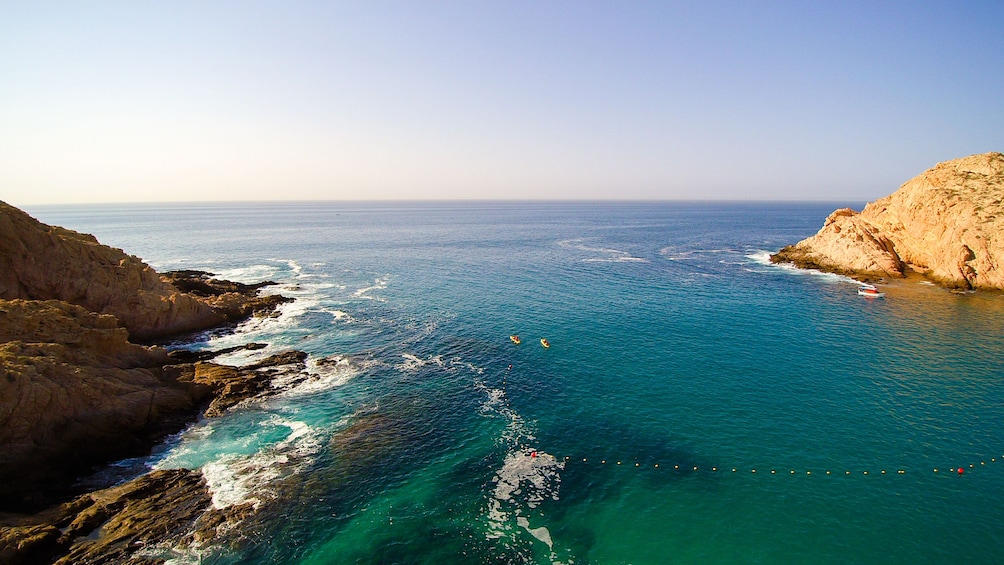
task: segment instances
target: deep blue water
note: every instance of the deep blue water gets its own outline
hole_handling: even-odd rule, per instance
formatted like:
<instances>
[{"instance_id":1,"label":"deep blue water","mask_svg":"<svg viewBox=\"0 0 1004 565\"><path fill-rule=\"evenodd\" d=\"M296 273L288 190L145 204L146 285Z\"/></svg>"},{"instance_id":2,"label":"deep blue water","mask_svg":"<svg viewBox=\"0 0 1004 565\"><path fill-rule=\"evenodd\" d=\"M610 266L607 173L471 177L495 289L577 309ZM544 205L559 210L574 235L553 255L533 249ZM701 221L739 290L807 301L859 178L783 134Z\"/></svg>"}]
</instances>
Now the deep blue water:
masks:
<instances>
[{"instance_id":1,"label":"deep blue water","mask_svg":"<svg viewBox=\"0 0 1004 565\"><path fill-rule=\"evenodd\" d=\"M1004 296L994 293L956 294L916 281L890 281L883 300L863 299L850 279L770 265L766 254L815 233L832 210L848 203L266 203L36 207L27 210L42 221L93 234L101 241L141 257L158 270L202 269L241 281L276 280L276 291L296 298L278 317L248 322L235 335L207 336L194 347L218 347L255 340L271 344L255 357L294 347L310 353L310 380L286 387L270 400L240 406L221 418L199 422L143 462L149 466L202 468L221 506L256 500L261 517L240 531L237 546L203 546L168 554L177 563L719 563L978 563L998 561L1004 537L1004 370ZM246 352L222 360L241 364L254 357Z\"/></svg>"}]
</instances>

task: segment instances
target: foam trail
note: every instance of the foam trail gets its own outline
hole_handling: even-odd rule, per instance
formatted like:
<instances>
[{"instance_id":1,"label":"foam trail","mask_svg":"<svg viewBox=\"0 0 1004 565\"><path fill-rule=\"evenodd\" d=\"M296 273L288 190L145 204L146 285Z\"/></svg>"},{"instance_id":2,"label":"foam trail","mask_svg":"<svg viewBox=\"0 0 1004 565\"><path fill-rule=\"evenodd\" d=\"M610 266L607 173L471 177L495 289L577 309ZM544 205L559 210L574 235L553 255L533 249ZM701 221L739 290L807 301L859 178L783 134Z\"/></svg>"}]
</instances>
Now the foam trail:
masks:
<instances>
[{"instance_id":1,"label":"foam trail","mask_svg":"<svg viewBox=\"0 0 1004 565\"><path fill-rule=\"evenodd\" d=\"M427 365L432 364L442 367L446 366L441 355L431 356L427 359L422 359L412 354L405 353L401 355L405 360L405 362L396 366L397 369L403 372L413 372Z\"/></svg>"},{"instance_id":2,"label":"foam trail","mask_svg":"<svg viewBox=\"0 0 1004 565\"><path fill-rule=\"evenodd\" d=\"M564 467L564 463L559 461L552 455L534 450L512 452L507 455L503 464L494 477L495 486L488 503L488 513L489 529L486 535L488 539L496 539L511 535L513 522L553 550L553 541L549 531L545 526L531 527L528 518L523 515L523 511L535 509L546 499L557 500L560 483L560 472Z\"/></svg>"},{"instance_id":3,"label":"foam trail","mask_svg":"<svg viewBox=\"0 0 1004 565\"><path fill-rule=\"evenodd\" d=\"M358 289L353 294L355 297L381 301L383 299L367 295L372 291L385 289L389 282L389 277L384 277L375 279L374 284L371 286Z\"/></svg>"},{"instance_id":4,"label":"foam trail","mask_svg":"<svg viewBox=\"0 0 1004 565\"><path fill-rule=\"evenodd\" d=\"M629 252L615 249L599 247L592 247L583 244L584 239L579 238L560 241L558 244L561 247L574 249L591 253L598 253L608 255L605 257L596 257L583 259L584 262L650 262L646 259L632 256Z\"/></svg>"},{"instance_id":5,"label":"foam trail","mask_svg":"<svg viewBox=\"0 0 1004 565\"><path fill-rule=\"evenodd\" d=\"M660 255L669 260L674 261L684 261L694 259L700 259L702 255L711 254L735 254L740 253L733 249L724 248L720 249L693 250L683 251L678 251L672 247L666 247L660 250Z\"/></svg>"},{"instance_id":6,"label":"foam trail","mask_svg":"<svg viewBox=\"0 0 1004 565\"><path fill-rule=\"evenodd\" d=\"M497 441L500 445L521 447L509 451L492 479L494 486L488 498L485 514L486 524L485 537L489 540L503 540L506 545L517 541L516 534L522 529L539 542L545 544L550 552L550 561L554 564L560 563L554 548L554 541L548 528L544 525L530 523L540 518L530 516L531 512L547 500L557 500L564 463L550 454L527 445L536 441L532 426L523 419L521 415L511 409L503 381L503 386L497 388L489 386L477 376L474 382L475 387L485 393L486 399L480 411L487 416L499 416L506 419L506 426ZM480 376L485 369L471 366ZM463 364L458 360L454 359L453 364ZM511 367L504 373L507 379Z\"/></svg>"}]
</instances>

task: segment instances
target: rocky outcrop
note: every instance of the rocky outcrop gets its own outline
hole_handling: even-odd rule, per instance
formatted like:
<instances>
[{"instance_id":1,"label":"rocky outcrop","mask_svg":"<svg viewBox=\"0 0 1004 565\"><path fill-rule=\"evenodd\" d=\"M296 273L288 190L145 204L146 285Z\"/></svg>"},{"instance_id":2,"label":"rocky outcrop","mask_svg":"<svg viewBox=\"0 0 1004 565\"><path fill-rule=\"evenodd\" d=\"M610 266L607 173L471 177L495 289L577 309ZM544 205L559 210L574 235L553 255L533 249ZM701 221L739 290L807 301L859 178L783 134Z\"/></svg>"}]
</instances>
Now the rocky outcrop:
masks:
<instances>
[{"instance_id":1,"label":"rocky outcrop","mask_svg":"<svg viewBox=\"0 0 1004 565\"><path fill-rule=\"evenodd\" d=\"M0 201L0 299L59 300L82 306L89 311L113 315L135 340L149 340L214 327L261 309L270 301L279 302L282 297L255 301L247 299L257 296L257 287L246 293L237 287L229 291L215 290L203 296L181 291L138 258L99 243L93 236L43 224L16 208Z\"/></svg>"},{"instance_id":2,"label":"rocky outcrop","mask_svg":"<svg viewBox=\"0 0 1004 565\"><path fill-rule=\"evenodd\" d=\"M208 407L208 416L216 415L244 399L270 393L270 380L279 372L300 372L304 354L286 354L243 369L197 362L212 357L206 353L167 352L164 348L138 345L130 339L149 340L212 327L271 312L287 298L258 293L267 283L248 285L213 279L208 273L192 271L160 275L137 258L98 243L92 236L42 224L16 208L0 202L0 511L31 510L65 496L73 478L98 464L144 453L160 438L181 428ZM48 535L37 530L28 539Z\"/></svg>"},{"instance_id":3,"label":"rocky outcrop","mask_svg":"<svg viewBox=\"0 0 1004 565\"><path fill-rule=\"evenodd\" d=\"M200 389L209 389L213 399L202 415L208 417L217 417L231 407L245 400L262 397L271 393L273 380L281 374L289 384L305 377L305 362L307 354L300 351L287 351L241 367L236 367L206 362L181 365L164 369L178 382L189 383Z\"/></svg>"},{"instance_id":4,"label":"rocky outcrop","mask_svg":"<svg viewBox=\"0 0 1004 565\"><path fill-rule=\"evenodd\" d=\"M79 306L53 300L44 302L17 300L0 302L0 500L6 506L31 505L38 497L38 490L63 483L67 477L108 459L138 454L155 438L178 417L189 418L209 390L200 394L196 389L163 377L162 366L169 361L165 350L131 344L113 316L92 313Z\"/></svg>"},{"instance_id":5,"label":"rocky outcrop","mask_svg":"<svg viewBox=\"0 0 1004 565\"><path fill-rule=\"evenodd\" d=\"M987 153L941 163L902 185L895 193L869 204L859 213L849 209L838 210L829 216L817 234L794 245L787 246L770 258L775 263L789 262L798 266L862 277L902 277L911 272L917 272L946 287L972 289L1004 289L1004 154Z\"/></svg>"},{"instance_id":6,"label":"rocky outcrop","mask_svg":"<svg viewBox=\"0 0 1004 565\"><path fill-rule=\"evenodd\" d=\"M183 426L208 405L205 416L216 416L244 399L268 394L275 374L299 374L304 368L305 353L287 352L241 368L209 363L179 363L162 348L130 344L127 333L111 315L93 313L64 301L0 301L0 506L8 508L31 508L61 494L59 486L92 465L145 452L153 442Z\"/></svg>"},{"instance_id":7,"label":"rocky outcrop","mask_svg":"<svg viewBox=\"0 0 1004 565\"><path fill-rule=\"evenodd\" d=\"M254 510L250 504L220 509L213 507L210 494L201 473L184 468L156 471L120 485L86 494L40 514L15 520L0 526L0 562L14 565L40 563L73 564L79 563L100 564L161 564L174 547L188 547L191 543L213 538L218 530L229 527Z\"/></svg>"},{"instance_id":8,"label":"rocky outcrop","mask_svg":"<svg viewBox=\"0 0 1004 565\"><path fill-rule=\"evenodd\" d=\"M294 300L277 294L260 295L258 290L276 284L270 280L254 284L245 284L237 282L216 279L208 272L192 270L166 272L161 275L161 280L170 284L181 292L198 297L201 301L209 305L229 322L239 321L255 315L267 315L272 312L280 305Z\"/></svg>"}]
</instances>

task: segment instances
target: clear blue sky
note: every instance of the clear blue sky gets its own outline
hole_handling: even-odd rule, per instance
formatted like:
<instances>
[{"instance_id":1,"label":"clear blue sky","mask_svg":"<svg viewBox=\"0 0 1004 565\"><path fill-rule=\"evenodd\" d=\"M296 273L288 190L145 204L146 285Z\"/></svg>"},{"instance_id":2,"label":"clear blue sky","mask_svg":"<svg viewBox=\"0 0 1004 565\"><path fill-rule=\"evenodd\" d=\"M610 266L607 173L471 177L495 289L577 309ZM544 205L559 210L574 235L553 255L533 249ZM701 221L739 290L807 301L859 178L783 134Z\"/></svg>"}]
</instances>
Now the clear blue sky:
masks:
<instances>
[{"instance_id":1,"label":"clear blue sky","mask_svg":"<svg viewBox=\"0 0 1004 565\"><path fill-rule=\"evenodd\" d=\"M0 2L0 199L14 204L188 200L421 199L769 199L866 201L889 194L903 182L942 160L1004 149L1004 2L473 2L254 2L250 1L136 2Z\"/></svg>"}]
</instances>

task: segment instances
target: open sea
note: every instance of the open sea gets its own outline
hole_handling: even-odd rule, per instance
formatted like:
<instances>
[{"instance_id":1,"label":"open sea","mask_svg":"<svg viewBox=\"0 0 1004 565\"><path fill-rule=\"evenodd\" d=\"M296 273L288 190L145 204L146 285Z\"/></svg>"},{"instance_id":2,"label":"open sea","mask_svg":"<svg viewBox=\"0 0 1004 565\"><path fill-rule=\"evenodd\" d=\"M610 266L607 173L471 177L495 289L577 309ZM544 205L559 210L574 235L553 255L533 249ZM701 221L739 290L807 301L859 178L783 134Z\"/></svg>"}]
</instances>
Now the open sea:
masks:
<instances>
[{"instance_id":1,"label":"open sea","mask_svg":"<svg viewBox=\"0 0 1004 565\"><path fill-rule=\"evenodd\" d=\"M260 513L234 533L240 543L192 547L182 551L150 550L174 563L419 564L516 563L593 564L734 563L1004 563L1004 294L954 293L916 280L883 283L884 299L863 299L851 279L769 264L768 254L815 233L833 209L862 203L358 203L300 203L38 206L25 209L42 222L96 235L99 241L141 257L157 270L202 269L239 282L277 281L268 291L296 298L274 317L249 321L230 334L206 333L187 347L218 348L254 341L269 347L218 359L234 365L293 348L308 352L309 379L278 383L278 394L192 425L144 459L119 463L121 468L201 468L220 507L253 501Z\"/></svg>"}]
</instances>

